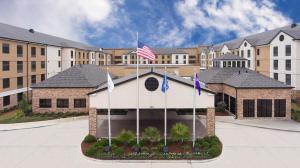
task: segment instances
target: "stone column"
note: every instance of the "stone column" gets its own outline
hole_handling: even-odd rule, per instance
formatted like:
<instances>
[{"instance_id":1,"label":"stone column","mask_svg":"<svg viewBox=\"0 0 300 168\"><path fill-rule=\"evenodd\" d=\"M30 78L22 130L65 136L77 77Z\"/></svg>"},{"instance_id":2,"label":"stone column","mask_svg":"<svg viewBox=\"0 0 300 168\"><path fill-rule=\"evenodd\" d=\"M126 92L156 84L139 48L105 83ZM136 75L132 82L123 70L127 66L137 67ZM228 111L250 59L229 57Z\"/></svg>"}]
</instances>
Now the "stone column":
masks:
<instances>
[{"instance_id":1,"label":"stone column","mask_svg":"<svg viewBox=\"0 0 300 168\"><path fill-rule=\"evenodd\" d=\"M97 112L96 108L90 108L89 111L89 134L95 136L96 138L97 128Z\"/></svg>"},{"instance_id":2,"label":"stone column","mask_svg":"<svg viewBox=\"0 0 300 168\"><path fill-rule=\"evenodd\" d=\"M215 135L215 108L207 108L207 112L206 116L207 114L206 119L207 119L206 124L207 134L208 136L212 136Z\"/></svg>"},{"instance_id":3,"label":"stone column","mask_svg":"<svg viewBox=\"0 0 300 168\"><path fill-rule=\"evenodd\" d=\"M290 94L286 100L286 119L290 120L291 118L291 96Z\"/></svg>"}]
</instances>

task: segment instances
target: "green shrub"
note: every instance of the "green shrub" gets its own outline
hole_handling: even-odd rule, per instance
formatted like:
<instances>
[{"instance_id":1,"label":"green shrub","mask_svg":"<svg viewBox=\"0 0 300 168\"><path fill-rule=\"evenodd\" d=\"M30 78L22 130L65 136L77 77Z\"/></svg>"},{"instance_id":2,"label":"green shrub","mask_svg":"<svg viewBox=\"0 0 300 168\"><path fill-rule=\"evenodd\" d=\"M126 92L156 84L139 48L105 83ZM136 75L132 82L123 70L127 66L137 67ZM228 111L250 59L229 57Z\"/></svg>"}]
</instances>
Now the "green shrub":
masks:
<instances>
[{"instance_id":1,"label":"green shrub","mask_svg":"<svg viewBox=\"0 0 300 168\"><path fill-rule=\"evenodd\" d=\"M182 145L181 148L182 148L184 152L192 148L191 147L191 146L187 144L186 145Z\"/></svg>"},{"instance_id":2,"label":"green shrub","mask_svg":"<svg viewBox=\"0 0 300 168\"><path fill-rule=\"evenodd\" d=\"M225 108L228 106L223 102L218 102L216 107L216 111L219 112L225 112Z\"/></svg>"},{"instance_id":3,"label":"green shrub","mask_svg":"<svg viewBox=\"0 0 300 168\"><path fill-rule=\"evenodd\" d=\"M111 143L116 145L119 146L123 143L119 140L120 139L114 138L112 140L111 138Z\"/></svg>"},{"instance_id":4,"label":"green shrub","mask_svg":"<svg viewBox=\"0 0 300 168\"><path fill-rule=\"evenodd\" d=\"M183 144L183 141L188 140L190 136L189 129L187 126L181 123L176 123L176 124L172 126L171 131L171 136L174 140L181 141Z\"/></svg>"},{"instance_id":5,"label":"green shrub","mask_svg":"<svg viewBox=\"0 0 300 168\"><path fill-rule=\"evenodd\" d=\"M96 154L97 150L97 149L96 145L92 145L92 146L88 148L85 152L85 155L91 157L92 157Z\"/></svg>"},{"instance_id":6,"label":"green shrub","mask_svg":"<svg viewBox=\"0 0 300 168\"><path fill-rule=\"evenodd\" d=\"M157 147L151 147L151 151L152 153L156 153L159 152L159 148Z\"/></svg>"},{"instance_id":7,"label":"green shrub","mask_svg":"<svg viewBox=\"0 0 300 168\"><path fill-rule=\"evenodd\" d=\"M135 136L133 132L128 130L129 131L125 130L122 130L120 134L117 138L117 139L125 145L127 145L130 141L135 140Z\"/></svg>"},{"instance_id":8,"label":"green shrub","mask_svg":"<svg viewBox=\"0 0 300 168\"><path fill-rule=\"evenodd\" d=\"M114 149L113 148L113 152L116 156L120 157L124 155L124 149L122 147L118 147Z\"/></svg>"},{"instance_id":9,"label":"green shrub","mask_svg":"<svg viewBox=\"0 0 300 168\"><path fill-rule=\"evenodd\" d=\"M143 133L143 137L145 140L149 140L151 143L160 141L160 133L158 129L154 127L149 127L145 128L145 129Z\"/></svg>"},{"instance_id":10,"label":"green shrub","mask_svg":"<svg viewBox=\"0 0 300 168\"><path fill-rule=\"evenodd\" d=\"M31 113L31 106L27 100L26 96L24 95L21 101L18 102L20 108L22 112L26 115L29 115L27 114Z\"/></svg>"},{"instance_id":11,"label":"green shrub","mask_svg":"<svg viewBox=\"0 0 300 168\"><path fill-rule=\"evenodd\" d=\"M25 115L22 110L17 110L15 117L15 119L18 119L24 117Z\"/></svg>"},{"instance_id":12,"label":"green shrub","mask_svg":"<svg viewBox=\"0 0 300 168\"><path fill-rule=\"evenodd\" d=\"M144 153L149 153L149 151L150 151L148 147L145 146L141 148L141 152Z\"/></svg>"},{"instance_id":13,"label":"green shrub","mask_svg":"<svg viewBox=\"0 0 300 168\"><path fill-rule=\"evenodd\" d=\"M209 156L214 157L219 156L221 154L221 150L219 146L218 145L215 145L211 146L208 150L208 152Z\"/></svg>"},{"instance_id":14,"label":"green shrub","mask_svg":"<svg viewBox=\"0 0 300 168\"><path fill-rule=\"evenodd\" d=\"M97 141L97 138L94 136L89 134L84 138L83 142L88 143L92 143Z\"/></svg>"},{"instance_id":15,"label":"green shrub","mask_svg":"<svg viewBox=\"0 0 300 168\"><path fill-rule=\"evenodd\" d=\"M108 139L103 138L101 139L100 139L94 144L98 146L96 147L103 147L108 145Z\"/></svg>"}]
</instances>

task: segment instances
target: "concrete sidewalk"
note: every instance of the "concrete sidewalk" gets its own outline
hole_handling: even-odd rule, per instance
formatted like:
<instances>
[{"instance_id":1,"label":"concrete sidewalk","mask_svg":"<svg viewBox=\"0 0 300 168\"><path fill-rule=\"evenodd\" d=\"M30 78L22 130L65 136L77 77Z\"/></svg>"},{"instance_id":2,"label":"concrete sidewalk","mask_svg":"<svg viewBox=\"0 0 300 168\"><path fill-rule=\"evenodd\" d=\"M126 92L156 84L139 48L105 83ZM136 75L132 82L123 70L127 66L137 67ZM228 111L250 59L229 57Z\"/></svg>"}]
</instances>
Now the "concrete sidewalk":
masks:
<instances>
[{"instance_id":1,"label":"concrete sidewalk","mask_svg":"<svg viewBox=\"0 0 300 168\"><path fill-rule=\"evenodd\" d=\"M300 123L293 120L283 120L277 119L279 120L261 119L246 119L240 120L232 118L234 117L228 116L216 116L216 120L217 122L230 123L238 125L241 125L254 127L268 129L285 131L296 132L300 132Z\"/></svg>"},{"instance_id":2,"label":"concrete sidewalk","mask_svg":"<svg viewBox=\"0 0 300 168\"><path fill-rule=\"evenodd\" d=\"M20 123L4 124L0 124L0 131L8 131L17 130L26 129L37 128L49 126L55 125L60 123L72 121L77 120L87 119L89 117L87 116L78 116L80 117L75 117L63 118L51 120L42 121L30 122Z\"/></svg>"}]
</instances>

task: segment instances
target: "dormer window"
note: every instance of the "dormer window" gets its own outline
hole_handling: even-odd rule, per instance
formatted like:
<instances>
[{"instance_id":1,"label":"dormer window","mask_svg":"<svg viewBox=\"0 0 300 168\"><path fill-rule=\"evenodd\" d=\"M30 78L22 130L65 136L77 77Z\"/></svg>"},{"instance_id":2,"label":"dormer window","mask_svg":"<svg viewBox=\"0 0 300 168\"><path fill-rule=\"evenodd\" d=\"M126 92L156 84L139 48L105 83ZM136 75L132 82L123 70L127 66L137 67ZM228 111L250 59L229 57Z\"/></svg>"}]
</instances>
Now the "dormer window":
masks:
<instances>
[{"instance_id":1,"label":"dormer window","mask_svg":"<svg viewBox=\"0 0 300 168\"><path fill-rule=\"evenodd\" d=\"M247 42L244 42L244 46L247 47Z\"/></svg>"}]
</instances>

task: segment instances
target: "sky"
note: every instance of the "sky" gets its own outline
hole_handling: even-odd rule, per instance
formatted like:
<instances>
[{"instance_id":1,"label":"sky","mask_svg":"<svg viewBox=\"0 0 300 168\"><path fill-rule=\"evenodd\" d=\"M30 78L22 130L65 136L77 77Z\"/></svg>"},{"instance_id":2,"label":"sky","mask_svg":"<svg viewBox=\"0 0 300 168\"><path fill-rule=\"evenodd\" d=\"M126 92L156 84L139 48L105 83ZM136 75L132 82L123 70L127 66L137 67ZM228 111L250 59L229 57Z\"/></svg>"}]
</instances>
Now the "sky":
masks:
<instances>
[{"instance_id":1,"label":"sky","mask_svg":"<svg viewBox=\"0 0 300 168\"><path fill-rule=\"evenodd\" d=\"M287 25L300 22L300 0L0 0L0 22L22 27L27 29L32 28L40 32L86 43L103 48L117 48L136 47L137 33L140 41L144 42L151 47L193 47L200 44L215 44L239 37L241 37Z\"/></svg>"}]
</instances>

